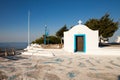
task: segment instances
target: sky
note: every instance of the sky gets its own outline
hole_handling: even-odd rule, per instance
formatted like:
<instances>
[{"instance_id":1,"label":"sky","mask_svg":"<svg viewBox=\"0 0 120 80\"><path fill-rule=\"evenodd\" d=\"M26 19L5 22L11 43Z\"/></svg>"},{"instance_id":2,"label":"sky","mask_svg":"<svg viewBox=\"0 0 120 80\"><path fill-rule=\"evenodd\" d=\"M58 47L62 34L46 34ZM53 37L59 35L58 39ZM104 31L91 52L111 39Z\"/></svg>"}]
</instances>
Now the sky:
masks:
<instances>
[{"instance_id":1,"label":"sky","mask_svg":"<svg viewBox=\"0 0 120 80\"><path fill-rule=\"evenodd\" d=\"M120 0L0 0L0 42L27 42L27 38L28 16L28 11L30 11L30 41L32 41L40 37L44 34L45 30L45 25L46 25L49 32L49 35L55 35L56 32L62 27L66 24L68 28L69 28L74 25L77 25L79 20L82 20L83 24L88 20L92 18L96 18L98 19L102 17L105 13L109 13L111 18L115 20L113 21L120 21ZM120 29L113 35L116 36L120 36ZM115 38L114 36L112 40Z\"/></svg>"}]
</instances>

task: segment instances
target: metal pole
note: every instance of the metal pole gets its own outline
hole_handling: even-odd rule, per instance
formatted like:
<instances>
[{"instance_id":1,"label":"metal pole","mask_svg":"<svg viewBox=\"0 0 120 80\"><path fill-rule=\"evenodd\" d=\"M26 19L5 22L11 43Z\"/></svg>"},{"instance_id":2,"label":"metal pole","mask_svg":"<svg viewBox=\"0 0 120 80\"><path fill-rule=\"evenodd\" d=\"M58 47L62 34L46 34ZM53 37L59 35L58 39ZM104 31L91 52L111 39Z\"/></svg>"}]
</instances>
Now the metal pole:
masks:
<instances>
[{"instance_id":1,"label":"metal pole","mask_svg":"<svg viewBox=\"0 0 120 80\"><path fill-rule=\"evenodd\" d=\"M28 11L28 46L30 46L30 11Z\"/></svg>"}]
</instances>

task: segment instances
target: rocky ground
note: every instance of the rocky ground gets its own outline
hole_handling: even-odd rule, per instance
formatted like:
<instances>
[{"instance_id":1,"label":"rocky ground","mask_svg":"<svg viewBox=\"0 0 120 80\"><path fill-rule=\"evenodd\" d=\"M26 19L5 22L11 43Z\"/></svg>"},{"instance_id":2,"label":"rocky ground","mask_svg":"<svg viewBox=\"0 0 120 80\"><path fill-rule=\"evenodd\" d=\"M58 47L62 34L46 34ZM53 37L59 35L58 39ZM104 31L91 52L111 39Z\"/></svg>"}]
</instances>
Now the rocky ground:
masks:
<instances>
[{"instance_id":1,"label":"rocky ground","mask_svg":"<svg viewBox=\"0 0 120 80\"><path fill-rule=\"evenodd\" d=\"M75 54L77 55L72 54L70 55L62 55L51 57L40 56L24 55L20 55L8 57L0 57L0 80L120 80L120 56L101 55L89 55Z\"/></svg>"}]
</instances>

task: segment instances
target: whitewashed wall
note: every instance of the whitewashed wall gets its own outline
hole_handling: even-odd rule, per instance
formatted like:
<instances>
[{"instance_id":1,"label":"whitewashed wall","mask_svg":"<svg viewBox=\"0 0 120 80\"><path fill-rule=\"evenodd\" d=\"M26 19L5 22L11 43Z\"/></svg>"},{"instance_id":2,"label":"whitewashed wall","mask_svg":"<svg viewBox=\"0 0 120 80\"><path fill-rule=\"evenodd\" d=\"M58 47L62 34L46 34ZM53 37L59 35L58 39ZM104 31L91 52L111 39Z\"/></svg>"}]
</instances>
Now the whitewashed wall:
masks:
<instances>
[{"instance_id":1,"label":"whitewashed wall","mask_svg":"<svg viewBox=\"0 0 120 80\"><path fill-rule=\"evenodd\" d=\"M117 38L116 42L119 43L120 43L120 36L117 36Z\"/></svg>"},{"instance_id":2,"label":"whitewashed wall","mask_svg":"<svg viewBox=\"0 0 120 80\"><path fill-rule=\"evenodd\" d=\"M86 38L86 52L90 50L98 48L98 40L99 42L98 35L98 31L94 31L90 29L86 26L81 24L74 26L73 28L68 31L64 32L64 50L68 51L69 52L74 52L74 38L75 36L73 35L81 34L85 34Z\"/></svg>"}]
</instances>

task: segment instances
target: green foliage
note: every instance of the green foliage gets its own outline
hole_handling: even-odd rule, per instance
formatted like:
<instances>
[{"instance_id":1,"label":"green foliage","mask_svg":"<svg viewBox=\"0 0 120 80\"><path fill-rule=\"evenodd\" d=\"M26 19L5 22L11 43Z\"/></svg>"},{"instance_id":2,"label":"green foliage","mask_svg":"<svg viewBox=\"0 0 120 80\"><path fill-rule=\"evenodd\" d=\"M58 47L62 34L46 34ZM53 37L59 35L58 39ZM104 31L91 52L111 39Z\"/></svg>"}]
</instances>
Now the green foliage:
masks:
<instances>
[{"instance_id":1,"label":"green foliage","mask_svg":"<svg viewBox=\"0 0 120 80\"><path fill-rule=\"evenodd\" d=\"M56 36L62 38L64 34L63 35L64 31L67 31L68 30L66 25L63 26L63 27L56 32Z\"/></svg>"},{"instance_id":2,"label":"green foliage","mask_svg":"<svg viewBox=\"0 0 120 80\"><path fill-rule=\"evenodd\" d=\"M94 30L99 30L100 26L99 25L99 20L97 19L92 19L88 20L85 24L87 26L91 29Z\"/></svg>"},{"instance_id":3,"label":"green foliage","mask_svg":"<svg viewBox=\"0 0 120 80\"><path fill-rule=\"evenodd\" d=\"M47 38L47 42L49 39L49 43L52 44L59 44L61 40L60 39L59 37L54 36L50 36Z\"/></svg>"},{"instance_id":4,"label":"green foliage","mask_svg":"<svg viewBox=\"0 0 120 80\"><path fill-rule=\"evenodd\" d=\"M85 25L87 25L90 29L95 30L99 30L99 36L103 36L101 37L106 38L112 37L114 33L118 28L119 26L118 27L118 22L114 22L113 19L111 19L109 14L106 14L99 19L91 19L86 22Z\"/></svg>"},{"instance_id":5,"label":"green foliage","mask_svg":"<svg viewBox=\"0 0 120 80\"><path fill-rule=\"evenodd\" d=\"M46 39L46 43L49 44L59 44L60 42L60 38L59 38L55 36L48 36ZM32 43L43 44L44 43L44 39L45 38L41 37L39 38L32 42Z\"/></svg>"},{"instance_id":6,"label":"green foliage","mask_svg":"<svg viewBox=\"0 0 120 80\"><path fill-rule=\"evenodd\" d=\"M45 38L41 37L39 38L32 42L32 43L43 44L44 43L44 39Z\"/></svg>"},{"instance_id":7,"label":"green foliage","mask_svg":"<svg viewBox=\"0 0 120 80\"><path fill-rule=\"evenodd\" d=\"M110 15L109 14L105 14L100 20L99 23L100 27L99 31L100 29L100 34L103 35L101 36L105 38L112 37L114 33L118 28L118 22L114 22L112 18L111 20L109 17Z\"/></svg>"},{"instance_id":8,"label":"green foliage","mask_svg":"<svg viewBox=\"0 0 120 80\"><path fill-rule=\"evenodd\" d=\"M61 43L61 39L63 37L63 32L69 30L67 29L66 25L64 25L61 29L56 32L56 36L48 36L46 37L46 42L47 44L60 44ZM31 43L43 44L44 43L44 34L43 37L41 37L37 39ZM57 37L56 36L57 36Z\"/></svg>"}]
</instances>

